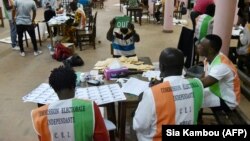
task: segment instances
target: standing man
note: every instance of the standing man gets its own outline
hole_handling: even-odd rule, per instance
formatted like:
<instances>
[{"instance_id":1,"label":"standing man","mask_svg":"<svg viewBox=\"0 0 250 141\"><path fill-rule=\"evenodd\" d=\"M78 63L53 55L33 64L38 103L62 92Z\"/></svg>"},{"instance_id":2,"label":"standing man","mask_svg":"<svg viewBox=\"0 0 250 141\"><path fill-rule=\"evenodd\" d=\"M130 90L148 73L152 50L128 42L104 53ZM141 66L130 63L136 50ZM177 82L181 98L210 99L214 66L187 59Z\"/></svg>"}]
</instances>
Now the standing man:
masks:
<instances>
[{"instance_id":1,"label":"standing man","mask_svg":"<svg viewBox=\"0 0 250 141\"><path fill-rule=\"evenodd\" d=\"M137 134L138 141L162 141L162 125L188 125L197 124L198 113L202 105L203 97L203 86L200 80L195 78L193 79L184 79L182 76L182 72L184 64L184 57L183 53L179 50L175 48L165 48L161 53L159 60L160 63L159 66L161 74L160 74L163 79L163 82L152 87L145 91L144 91L142 100L140 102L136 110L135 115L133 119L133 128Z\"/></svg>"},{"instance_id":2,"label":"standing man","mask_svg":"<svg viewBox=\"0 0 250 141\"><path fill-rule=\"evenodd\" d=\"M207 6L215 2L213 1L215 0L196 0L195 6L194 7L190 14L190 16L193 26L193 30L195 30L196 25L196 21L195 21L198 16L205 13L206 9Z\"/></svg>"},{"instance_id":3,"label":"standing man","mask_svg":"<svg viewBox=\"0 0 250 141\"><path fill-rule=\"evenodd\" d=\"M14 1L12 0L3 0L3 3L6 10L6 16L9 21L10 30L11 44L13 50L20 50L20 49L17 43L17 37L16 26L13 20L12 19L12 10L14 5Z\"/></svg>"},{"instance_id":4,"label":"standing man","mask_svg":"<svg viewBox=\"0 0 250 141\"><path fill-rule=\"evenodd\" d=\"M15 0L14 5L14 7L12 13L12 19L16 24L18 37L18 41L20 48L20 54L23 58L25 55L25 54L23 46L23 34L27 31L29 35L31 37L32 45L33 43L34 55L36 56L42 53L42 51L39 51L37 47L37 43L35 33L35 29L34 31L35 25L36 9L36 5L34 1L35 0ZM30 12L32 11L33 12L32 19L30 13Z\"/></svg>"}]
</instances>

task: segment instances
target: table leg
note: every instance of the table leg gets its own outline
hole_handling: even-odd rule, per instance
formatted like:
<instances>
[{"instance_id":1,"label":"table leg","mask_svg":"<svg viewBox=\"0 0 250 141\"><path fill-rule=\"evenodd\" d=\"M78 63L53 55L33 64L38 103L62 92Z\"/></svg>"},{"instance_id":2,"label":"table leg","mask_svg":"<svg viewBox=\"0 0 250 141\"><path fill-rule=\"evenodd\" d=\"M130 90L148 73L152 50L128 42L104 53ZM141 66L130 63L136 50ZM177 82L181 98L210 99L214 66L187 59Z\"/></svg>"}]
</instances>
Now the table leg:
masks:
<instances>
[{"instance_id":1,"label":"table leg","mask_svg":"<svg viewBox=\"0 0 250 141\"><path fill-rule=\"evenodd\" d=\"M109 103L107 106L107 116L108 120L109 120L115 124L117 126L116 120L115 107L115 103ZM109 131L110 141L115 141L115 136L116 130L111 130L113 131Z\"/></svg>"},{"instance_id":2,"label":"table leg","mask_svg":"<svg viewBox=\"0 0 250 141\"><path fill-rule=\"evenodd\" d=\"M125 135L126 121L126 102L121 102L123 101L119 102L119 110L121 111L118 111L120 115L119 116L119 129L118 127L119 131L119 137L120 141L125 141Z\"/></svg>"},{"instance_id":3,"label":"table leg","mask_svg":"<svg viewBox=\"0 0 250 141\"><path fill-rule=\"evenodd\" d=\"M40 33L39 23L36 24L37 27L39 40L40 46L42 46Z\"/></svg>"},{"instance_id":4,"label":"table leg","mask_svg":"<svg viewBox=\"0 0 250 141\"><path fill-rule=\"evenodd\" d=\"M51 28L53 27L49 26L48 27L48 31L50 34L51 46L52 47L54 48L53 43L53 34Z\"/></svg>"},{"instance_id":5,"label":"table leg","mask_svg":"<svg viewBox=\"0 0 250 141\"><path fill-rule=\"evenodd\" d=\"M139 24L141 27L141 21L142 15L142 11L139 11Z\"/></svg>"}]
</instances>

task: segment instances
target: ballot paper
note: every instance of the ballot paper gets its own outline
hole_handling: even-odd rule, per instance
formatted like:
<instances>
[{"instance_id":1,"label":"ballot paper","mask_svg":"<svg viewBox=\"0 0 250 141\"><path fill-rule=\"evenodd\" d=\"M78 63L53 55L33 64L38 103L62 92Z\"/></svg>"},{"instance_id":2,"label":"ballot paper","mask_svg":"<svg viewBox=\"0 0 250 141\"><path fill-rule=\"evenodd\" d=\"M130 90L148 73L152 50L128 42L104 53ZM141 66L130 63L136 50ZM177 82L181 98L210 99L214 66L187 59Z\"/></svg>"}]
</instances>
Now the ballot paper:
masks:
<instances>
[{"instance_id":1,"label":"ballot paper","mask_svg":"<svg viewBox=\"0 0 250 141\"><path fill-rule=\"evenodd\" d=\"M130 78L129 78L127 82L123 84L122 89L123 92L126 93L133 94L139 96L142 92L148 88L149 88L149 82L143 81L132 77Z\"/></svg>"},{"instance_id":2,"label":"ballot paper","mask_svg":"<svg viewBox=\"0 0 250 141\"><path fill-rule=\"evenodd\" d=\"M233 27L232 31L232 35L235 36L239 36L240 35L240 31L241 32L245 29L241 26L237 27Z\"/></svg>"},{"instance_id":3,"label":"ballot paper","mask_svg":"<svg viewBox=\"0 0 250 141\"><path fill-rule=\"evenodd\" d=\"M117 84L112 84L108 85L104 85L96 87L97 86L83 88L79 87L76 88L75 97L81 99L87 99L95 101L97 105L100 105L113 102L126 100L126 98L119 85ZM22 98L24 102L31 102L44 104L48 104L56 101L59 100L56 93L54 91L47 83L43 83Z\"/></svg>"},{"instance_id":4,"label":"ballot paper","mask_svg":"<svg viewBox=\"0 0 250 141\"><path fill-rule=\"evenodd\" d=\"M149 82L152 78L154 78L158 80L162 79L160 77L160 71L145 71L147 72L143 72L142 76L148 78Z\"/></svg>"}]
</instances>

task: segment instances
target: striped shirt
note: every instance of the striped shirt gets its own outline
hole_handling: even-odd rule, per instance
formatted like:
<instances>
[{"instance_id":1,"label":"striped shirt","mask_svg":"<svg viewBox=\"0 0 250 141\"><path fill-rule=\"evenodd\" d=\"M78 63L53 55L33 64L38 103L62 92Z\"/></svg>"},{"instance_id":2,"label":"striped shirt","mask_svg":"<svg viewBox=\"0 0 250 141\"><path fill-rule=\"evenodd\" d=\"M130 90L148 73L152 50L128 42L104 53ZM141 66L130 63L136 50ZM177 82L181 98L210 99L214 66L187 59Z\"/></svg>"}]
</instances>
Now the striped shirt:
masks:
<instances>
[{"instance_id":1,"label":"striped shirt","mask_svg":"<svg viewBox=\"0 0 250 141\"><path fill-rule=\"evenodd\" d=\"M114 29L114 34L113 32L114 38L112 44L113 52L114 50L114 55L128 56L135 55L135 47L134 42L135 44L134 37L133 35L128 33L129 34L125 34L125 35L120 32L121 31L115 31Z\"/></svg>"},{"instance_id":2,"label":"striped shirt","mask_svg":"<svg viewBox=\"0 0 250 141\"><path fill-rule=\"evenodd\" d=\"M14 3L14 4L16 11L16 25L31 25L32 23L31 14L30 12L36 11L36 7L37 9L35 2L32 0L15 0Z\"/></svg>"},{"instance_id":3,"label":"striped shirt","mask_svg":"<svg viewBox=\"0 0 250 141\"><path fill-rule=\"evenodd\" d=\"M199 79L184 79L180 76L170 76L165 78L164 77L164 82L153 87L144 92L143 97L139 104L133 119L133 127L137 133L137 137L139 141L161 141L161 130L162 125L173 125L177 124L178 125L182 124L187 125L197 124L198 113L203 101L203 85Z\"/></svg>"},{"instance_id":4,"label":"striped shirt","mask_svg":"<svg viewBox=\"0 0 250 141\"><path fill-rule=\"evenodd\" d=\"M33 124L35 130L39 136L41 141L54 141L56 140L79 141L104 140L107 141L109 140L107 130L104 124L104 122L99 110L99 109L95 103L91 101L76 99L69 99L67 100L61 100L49 105L45 105L34 110L33 109L31 113Z\"/></svg>"},{"instance_id":5,"label":"striped shirt","mask_svg":"<svg viewBox=\"0 0 250 141\"><path fill-rule=\"evenodd\" d=\"M211 34L212 33L213 25L213 17L210 16L206 14L203 14L201 15L196 18L196 23L198 24L196 24L194 36L199 40L200 40L206 36L207 34Z\"/></svg>"},{"instance_id":6,"label":"striped shirt","mask_svg":"<svg viewBox=\"0 0 250 141\"><path fill-rule=\"evenodd\" d=\"M234 65L224 54L221 53L215 57L213 61L212 61L210 65L205 59L204 64L204 69L206 77L208 75L218 80L219 81L208 88L210 89L208 89L211 94L214 94L224 100L228 107L232 109L233 109L239 104L240 100L240 79L239 79L236 67Z\"/></svg>"}]
</instances>

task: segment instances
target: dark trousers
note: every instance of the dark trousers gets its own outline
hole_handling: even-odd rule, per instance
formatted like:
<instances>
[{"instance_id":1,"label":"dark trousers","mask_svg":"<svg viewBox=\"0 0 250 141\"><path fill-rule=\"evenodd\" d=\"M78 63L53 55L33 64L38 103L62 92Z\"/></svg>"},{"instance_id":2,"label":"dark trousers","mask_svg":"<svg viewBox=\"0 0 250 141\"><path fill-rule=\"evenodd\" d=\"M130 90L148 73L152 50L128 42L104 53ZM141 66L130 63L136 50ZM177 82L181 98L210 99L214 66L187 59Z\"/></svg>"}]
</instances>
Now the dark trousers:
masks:
<instances>
[{"instance_id":1,"label":"dark trousers","mask_svg":"<svg viewBox=\"0 0 250 141\"><path fill-rule=\"evenodd\" d=\"M37 51L37 49L38 51L36 38L35 33L35 29L34 31L35 26L33 25L16 25L17 27L18 41L21 53L22 52L24 52L23 43L23 36L25 32L26 31L27 31L31 39L33 46L34 51Z\"/></svg>"},{"instance_id":2,"label":"dark trousers","mask_svg":"<svg viewBox=\"0 0 250 141\"><path fill-rule=\"evenodd\" d=\"M202 14L202 13L195 11L191 11L190 16L192 23L193 27L193 31L195 31L196 22L196 18L200 15Z\"/></svg>"}]
</instances>

